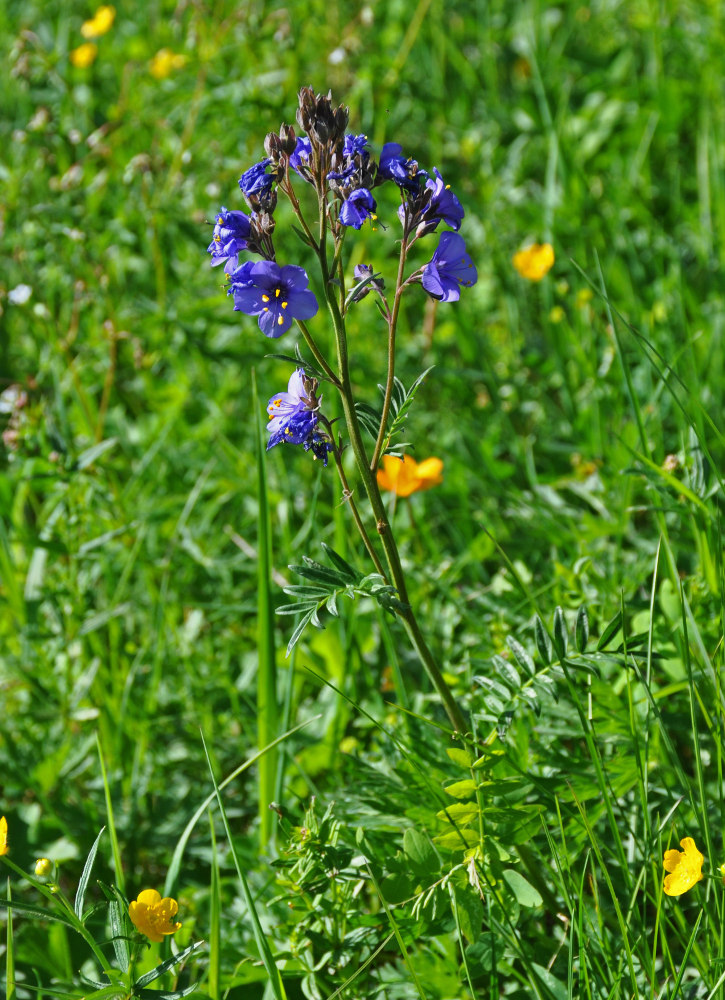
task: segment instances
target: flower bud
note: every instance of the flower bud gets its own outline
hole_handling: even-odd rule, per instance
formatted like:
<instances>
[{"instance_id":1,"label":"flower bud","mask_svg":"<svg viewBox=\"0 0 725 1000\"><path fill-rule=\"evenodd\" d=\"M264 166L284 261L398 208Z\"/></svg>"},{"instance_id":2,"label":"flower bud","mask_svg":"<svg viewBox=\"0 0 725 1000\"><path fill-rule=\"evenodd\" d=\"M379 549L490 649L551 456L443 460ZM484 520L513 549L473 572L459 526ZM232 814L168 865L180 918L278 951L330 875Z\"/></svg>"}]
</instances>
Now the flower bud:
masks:
<instances>
[{"instance_id":1,"label":"flower bud","mask_svg":"<svg viewBox=\"0 0 725 1000\"><path fill-rule=\"evenodd\" d=\"M51 874L53 869L53 863L47 858L39 858L36 862L34 871L36 876L45 878Z\"/></svg>"}]
</instances>

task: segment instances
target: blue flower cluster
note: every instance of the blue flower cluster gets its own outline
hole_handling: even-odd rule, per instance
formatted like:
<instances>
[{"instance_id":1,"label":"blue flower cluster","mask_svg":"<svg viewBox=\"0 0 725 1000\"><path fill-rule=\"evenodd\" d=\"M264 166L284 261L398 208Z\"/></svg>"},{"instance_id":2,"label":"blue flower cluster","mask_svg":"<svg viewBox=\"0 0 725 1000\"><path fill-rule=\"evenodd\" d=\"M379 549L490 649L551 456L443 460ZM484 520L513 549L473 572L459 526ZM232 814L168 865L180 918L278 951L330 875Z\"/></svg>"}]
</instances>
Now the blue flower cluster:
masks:
<instances>
[{"instance_id":1,"label":"blue flower cluster","mask_svg":"<svg viewBox=\"0 0 725 1000\"><path fill-rule=\"evenodd\" d=\"M306 451L312 451L314 457L320 459L327 465L327 456L332 447L326 434L320 430L318 414L321 398L316 396L317 384L315 379L308 378L303 369L297 368L289 380L287 391L278 393L270 399L266 409L270 419L266 429L270 435L267 445L267 450L279 444L301 444Z\"/></svg>"},{"instance_id":2,"label":"blue flower cluster","mask_svg":"<svg viewBox=\"0 0 725 1000\"><path fill-rule=\"evenodd\" d=\"M269 133L265 140L266 157L244 171L238 182L251 214L222 207L215 217L213 236L208 248L212 266L223 265L235 310L257 317L261 332L276 339L289 330L294 320L304 322L318 313L318 303L303 267L277 264L273 240L278 189L297 203L293 192L291 171L316 190L329 215L329 225L338 241L346 228L359 230L367 221L376 219L377 203L372 191L386 182L394 183L401 193L398 214L407 246L435 231L442 222L454 232L442 232L432 258L405 282L420 281L426 293L443 302L459 300L461 287L472 286L478 275L459 232L464 215L463 206L436 168L427 173L394 142L385 143L376 162L365 135L347 132L348 108L333 107L329 96L317 95L309 87L300 91L297 121L306 134L297 136L294 127L283 125L278 133ZM298 368L292 376L287 391L270 399L269 448L282 442L301 444L327 465L330 437L319 427L317 383ZM371 278L354 297L355 302L372 291L383 294L383 283L372 279L372 269L363 268L355 279ZM239 261L243 252L261 259Z\"/></svg>"}]
</instances>

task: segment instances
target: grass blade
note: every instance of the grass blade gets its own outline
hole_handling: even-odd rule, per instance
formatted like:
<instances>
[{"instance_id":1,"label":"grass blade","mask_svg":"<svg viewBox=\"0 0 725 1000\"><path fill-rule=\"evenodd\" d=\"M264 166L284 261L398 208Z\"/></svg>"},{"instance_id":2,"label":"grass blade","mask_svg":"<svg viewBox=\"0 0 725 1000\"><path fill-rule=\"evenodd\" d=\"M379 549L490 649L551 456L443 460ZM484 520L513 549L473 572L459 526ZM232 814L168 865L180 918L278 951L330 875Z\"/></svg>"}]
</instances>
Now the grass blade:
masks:
<instances>
[{"instance_id":1,"label":"grass blade","mask_svg":"<svg viewBox=\"0 0 725 1000\"><path fill-rule=\"evenodd\" d=\"M274 603L271 591L271 526L266 481L264 436L261 419L255 372L252 373L253 405L256 416L257 480L258 512L257 534L258 540L258 586L257 591L258 643L257 703L258 745L260 749L272 745L278 733L277 723L278 717L275 637L274 630ZM274 748L260 758L258 771L259 785L260 847L267 844L273 831L272 816L268 805L274 800L277 769L277 752Z\"/></svg>"},{"instance_id":2,"label":"grass blade","mask_svg":"<svg viewBox=\"0 0 725 1000\"><path fill-rule=\"evenodd\" d=\"M79 919L83 919L83 908L85 895L101 837L106 827L102 827L88 855L79 881L74 903L74 910Z\"/></svg>"},{"instance_id":3,"label":"grass blade","mask_svg":"<svg viewBox=\"0 0 725 1000\"><path fill-rule=\"evenodd\" d=\"M261 926L249 885L236 852L219 787L212 768L205 741L202 733L202 741L216 797L224 825L230 849L252 925L254 937L266 972L269 978L269 985L276 1000L286 1000L286 994L282 980Z\"/></svg>"}]
</instances>

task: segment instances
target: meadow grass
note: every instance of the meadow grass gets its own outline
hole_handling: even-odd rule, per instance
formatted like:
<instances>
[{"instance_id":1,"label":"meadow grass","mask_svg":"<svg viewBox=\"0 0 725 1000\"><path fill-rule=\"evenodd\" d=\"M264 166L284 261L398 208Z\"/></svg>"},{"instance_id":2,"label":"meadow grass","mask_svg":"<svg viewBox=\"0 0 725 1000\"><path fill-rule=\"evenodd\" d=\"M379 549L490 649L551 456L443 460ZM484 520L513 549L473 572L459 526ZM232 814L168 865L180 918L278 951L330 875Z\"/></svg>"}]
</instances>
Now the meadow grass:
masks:
<instances>
[{"instance_id":1,"label":"meadow grass","mask_svg":"<svg viewBox=\"0 0 725 1000\"><path fill-rule=\"evenodd\" d=\"M77 4L7 0L0 7L3 273L0 277L0 390L3 400L0 493L1 802L9 827L1 975L8 998L145 996L310 997L716 998L725 983L722 651L723 259L725 130L721 62L725 34L717 2L407 2L122 4L90 67L70 64L91 9ZM406 297L398 337L398 374L407 386L434 364L405 424L417 458L444 458L443 484L395 504L392 517L420 621L471 728L466 740L452 730L398 622L368 599L344 600L285 657L294 620L274 614L305 555L328 567L325 544L362 574L372 571L333 474L293 448L263 453L260 403L287 383L289 365L264 355L293 352L295 333L269 347L252 319L235 312L205 252L218 205L244 209L237 177L262 155L264 134L292 120L302 84L350 104L352 128L441 169L466 208L465 233L480 279L454 306ZM370 297L349 318L354 383L371 404L385 375L385 337ZM127 903L149 886L179 900L180 931L146 950L128 938ZM706 857L705 880L677 899L663 896L663 853L689 835ZM398 233L393 210L383 225L361 229L354 255L394 279ZM534 239L553 243L557 263L540 284L527 283L511 266L513 252ZM158 79L149 66L162 48L185 58ZM309 266L308 252L290 237L285 260ZM50 880L32 875L37 856L53 861ZM320 314L314 336L329 337Z\"/></svg>"}]
</instances>

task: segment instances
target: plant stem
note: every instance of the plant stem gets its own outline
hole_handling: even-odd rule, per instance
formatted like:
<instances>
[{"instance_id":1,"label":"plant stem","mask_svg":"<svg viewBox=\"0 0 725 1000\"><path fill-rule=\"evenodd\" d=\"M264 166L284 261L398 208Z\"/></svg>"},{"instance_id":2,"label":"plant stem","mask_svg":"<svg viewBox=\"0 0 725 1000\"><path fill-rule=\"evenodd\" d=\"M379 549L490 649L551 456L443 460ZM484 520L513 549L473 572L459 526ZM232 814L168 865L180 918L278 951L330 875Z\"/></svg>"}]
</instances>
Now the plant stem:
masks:
<instances>
[{"instance_id":1,"label":"plant stem","mask_svg":"<svg viewBox=\"0 0 725 1000\"><path fill-rule=\"evenodd\" d=\"M335 442L332 427L326 419L320 415L321 421L326 425L333 444L332 452L343 489L343 498L349 505L359 532L367 550L378 572L388 584L389 581L386 572L374 547L363 522L353 496L353 492L350 488L342 463L341 451Z\"/></svg>"},{"instance_id":2,"label":"plant stem","mask_svg":"<svg viewBox=\"0 0 725 1000\"><path fill-rule=\"evenodd\" d=\"M334 327L338 359L340 390L346 423L357 466L376 521L377 530L384 549L392 580L405 609L399 612L411 641L430 679L443 702L450 721L456 731L465 733L468 728L462 713L456 702L424 637L409 601L405 577L397 547L377 483L376 477L369 464L354 403L349 368L346 333L343 319L334 289L331 285L325 243L324 207L321 203L320 242L319 256L325 294Z\"/></svg>"},{"instance_id":3,"label":"plant stem","mask_svg":"<svg viewBox=\"0 0 725 1000\"><path fill-rule=\"evenodd\" d=\"M332 384L339 388L339 381L335 373L328 363L312 336L309 332L305 323L300 320L296 320L298 326L302 332L308 347Z\"/></svg>"},{"instance_id":4,"label":"plant stem","mask_svg":"<svg viewBox=\"0 0 725 1000\"><path fill-rule=\"evenodd\" d=\"M408 247L407 238L404 234L401 244L395 294L392 312L388 321L388 367L383 406L379 430L372 458L370 462L370 469L374 473L379 463L384 444L386 427L391 403L395 371L395 341L396 331L403 286L403 276Z\"/></svg>"}]
</instances>

